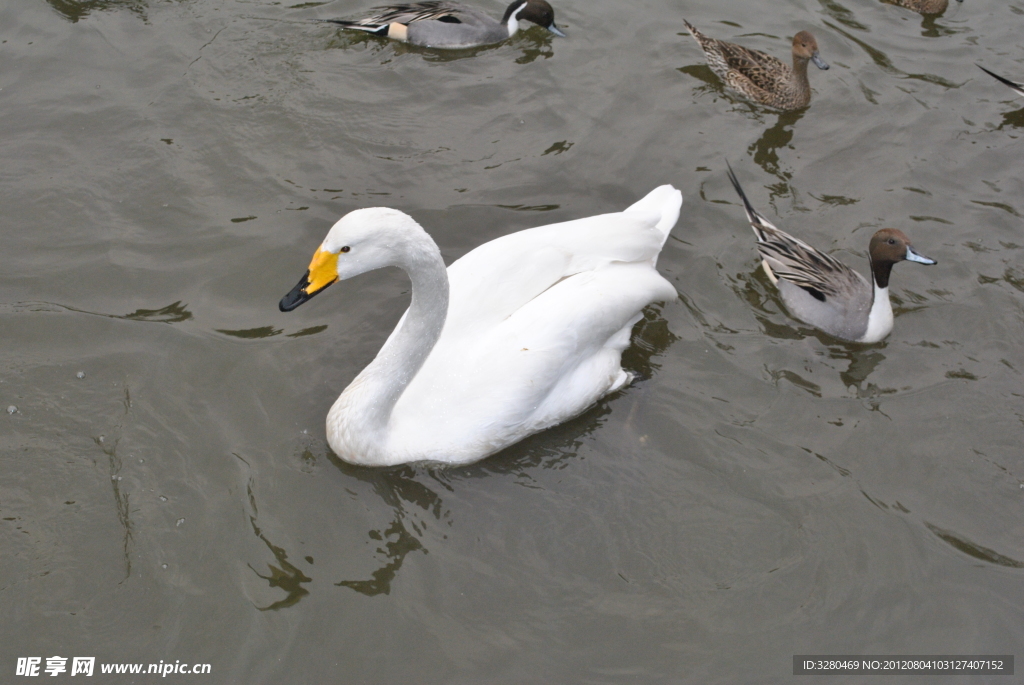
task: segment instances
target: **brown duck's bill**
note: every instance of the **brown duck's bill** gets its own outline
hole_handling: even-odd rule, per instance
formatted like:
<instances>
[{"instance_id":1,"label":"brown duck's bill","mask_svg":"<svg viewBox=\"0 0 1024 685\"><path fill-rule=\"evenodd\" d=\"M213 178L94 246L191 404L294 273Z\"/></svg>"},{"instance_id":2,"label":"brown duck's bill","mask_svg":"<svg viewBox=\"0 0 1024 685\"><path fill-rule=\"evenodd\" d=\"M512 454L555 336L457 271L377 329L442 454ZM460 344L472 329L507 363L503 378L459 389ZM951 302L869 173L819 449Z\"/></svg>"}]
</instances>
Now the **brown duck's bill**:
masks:
<instances>
[{"instance_id":1,"label":"brown duck's bill","mask_svg":"<svg viewBox=\"0 0 1024 685\"><path fill-rule=\"evenodd\" d=\"M811 59L818 68L822 70L828 70L830 67L819 55L816 51L811 55Z\"/></svg>"},{"instance_id":2,"label":"brown duck's bill","mask_svg":"<svg viewBox=\"0 0 1024 685\"><path fill-rule=\"evenodd\" d=\"M279 310L283 312L288 312L293 310L327 288L333 281L313 292L307 292L310 285L309 278L310 272L307 270L303 276L292 290L279 301Z\"/></svg>"}]
</instances>

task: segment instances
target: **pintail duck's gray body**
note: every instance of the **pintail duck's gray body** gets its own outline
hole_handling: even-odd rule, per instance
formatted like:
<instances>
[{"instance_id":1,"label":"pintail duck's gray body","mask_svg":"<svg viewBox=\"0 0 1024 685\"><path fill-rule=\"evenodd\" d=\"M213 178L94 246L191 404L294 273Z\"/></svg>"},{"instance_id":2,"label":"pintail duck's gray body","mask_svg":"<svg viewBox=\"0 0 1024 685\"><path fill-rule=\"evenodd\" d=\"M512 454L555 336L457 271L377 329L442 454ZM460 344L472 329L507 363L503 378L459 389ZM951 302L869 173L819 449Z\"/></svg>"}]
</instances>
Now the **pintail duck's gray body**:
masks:
<instances>
[{"instance_id":1,"label":"pintail duck's gray body","mask_svg":"<svg viewBox=\"0 0 1024 685\"><path fill-rule=\"evenodd\" d=\"M949 0L883 0L885 3L899 6L924 14L939 14L944 12L948 6ZM958 0L959 3L964 0Z\"/></svg>"},{"instance_id":2,"label":"pintail duck's gray body","mask_svg":"<svg viewBox=\"0 0 1024 685\"><path fill-rule=\"evenodd\" d=\"M374 7L371 15L357 19L331 19L319 21L339 24L346 28L364 31L421 46L437 48L465 48L496 43L507 39L517 32L519 20L529 20L560 36L566 35L555 25L553 10L547 0L516 0L508 6L500 22L477 8L443 0L434 0L425 2Z\"/></svg>"},{"instance_id":3,"label":"pintail duck's gray body","mask_svg":"<svg viewBox=\"0 0 1024 685\"><path fill-rule=\"evenodd\" d=\"M784 304L793 316L835 337L854 342L872 343L880 341L892 331L893 315L888 293L888 284L892 266L899 261L909 260L924 264L936 264L935 260L923 256L914 251L907 236L900 231L889 228L877 231L871 239L869 251L872 275L872 283L839 261L780 230L769 222L752 207L730 167L729 177L743 203L749 222L756 236L765 271L777 288Z\"/></svg>"},{"instance_id":4,"label":"pintail duck's gray body","mask_svg":"<svg viewBox=\"0 0 1024 685\"><path fill-rule=\"evenodd\" d=\"M994 78L1012 89L1018 94L1024 96L1024 84L1017 83L996 74L978 65L977 66L981 69Z\"/></svg>"},{"instance_id":5,"label":"pintail duck's gray body","mask_svg":"<svg viewBox=\"0 0 1024 685\"><path fill-rule=\"evenodd\" d=\"M807 75L807 65L810 60L820 69L827 70L830 66L819 57L816 40L808 31L802 31L793 38L793 63L792 67L765 53L724 41L708 37L684 20L685 25L705 53L709 67L731 88L752 101L782 110L802 109L810 103L811 91Z\"/></svg>"}]
</instances>

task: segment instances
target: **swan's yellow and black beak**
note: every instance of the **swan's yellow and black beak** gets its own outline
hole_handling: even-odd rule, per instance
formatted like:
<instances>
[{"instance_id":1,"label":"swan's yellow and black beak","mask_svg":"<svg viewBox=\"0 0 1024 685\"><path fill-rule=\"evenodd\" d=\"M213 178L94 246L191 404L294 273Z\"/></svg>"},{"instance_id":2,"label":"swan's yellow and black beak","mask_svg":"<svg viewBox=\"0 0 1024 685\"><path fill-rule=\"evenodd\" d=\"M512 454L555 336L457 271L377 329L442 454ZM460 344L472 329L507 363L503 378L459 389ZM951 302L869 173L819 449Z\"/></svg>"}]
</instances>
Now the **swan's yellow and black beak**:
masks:
<instances>
[{"instance_id":1,"label":"swan's yellow and black beak","mask_svg":"<svg viewBox=\"0 0 1024 685\"><path fill-rule=\"evenodd\" d=\"M279 307L282 312L287 312L293 310L319 293L338 280L337 264L338 254L328 252L322 249L318 249L313 258L309 268L294 288L280 300Z\"/></svg>"}]
</instances>

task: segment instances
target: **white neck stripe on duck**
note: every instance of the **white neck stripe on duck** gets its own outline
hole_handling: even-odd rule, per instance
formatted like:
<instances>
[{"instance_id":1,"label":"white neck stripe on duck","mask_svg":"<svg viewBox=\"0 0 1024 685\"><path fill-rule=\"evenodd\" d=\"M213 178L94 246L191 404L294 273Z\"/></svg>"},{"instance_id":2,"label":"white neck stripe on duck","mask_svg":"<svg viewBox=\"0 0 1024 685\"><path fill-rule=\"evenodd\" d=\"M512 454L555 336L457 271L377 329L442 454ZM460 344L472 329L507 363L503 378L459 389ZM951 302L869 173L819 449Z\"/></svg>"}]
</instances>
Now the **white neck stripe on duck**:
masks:
<instances>
[{"instance_id":1,"label":"white neck stripe on duck","mask_svg":"<svg viewBox=\"0 0 1024 685\"><path fill-rule=\"evenodd\" d=\"M509 36L510 38L519 30L519 16L526 7L528 3L524 0L521 5L510 14L507 25Z\"/></svg>"},{"instance_id":2,"label":"white neck stripe on duck","mask_svg":"<svg viewBox=\"0 0 1024 685\"><path fill-rule=\"evenodd\" d=\"M889 281L895 261L891 257L879 259L869 252L869 258L872 277L873 299L868 318L868 327L860 342L873 343L882 340L892 330L894 322L894 316L889 296ZM908 243L903 254L903 259L929 265L936 264L934 260L917 254Z\"/></svg>"},{"instance_id":3,"label":"white neck stripe on duck","mask_svg":"<svg viewBox=\"0 0 1024 685\"><path fill-rule=\"evenodd\" d=\"M888 287L882 287L873 279L873 301L868 317L868 328L858 342L871 343L878 342L887 336L894 326L894 316L890 300Z\"/></svg>"}]
</instances>

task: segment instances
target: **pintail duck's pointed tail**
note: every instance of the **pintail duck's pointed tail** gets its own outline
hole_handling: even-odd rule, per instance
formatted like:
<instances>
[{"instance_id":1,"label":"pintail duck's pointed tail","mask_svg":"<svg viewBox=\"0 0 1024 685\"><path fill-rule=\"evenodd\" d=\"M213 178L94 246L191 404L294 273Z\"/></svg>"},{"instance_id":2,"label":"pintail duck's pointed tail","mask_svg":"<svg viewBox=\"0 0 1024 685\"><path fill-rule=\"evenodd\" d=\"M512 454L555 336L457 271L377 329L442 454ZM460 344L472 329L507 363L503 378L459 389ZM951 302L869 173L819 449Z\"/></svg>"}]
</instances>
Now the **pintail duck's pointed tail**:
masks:
<instances>
[{"instance_id":1,"label":"pintail duck's pointed tail","mask_svg":"<svg viewBox=\"0 0 1024 685\"><path fill-rule=\"evenodd\" d=\"M994 78L1012 89L1020 95L1024 96L1024 85L1012 81L992 72L980 65L976 65L980 69Z\"/></svg>"},{"instance_id":2,"label":"pintail duck's pointed tail","mask_svg":"<svg viewBox=\"0 0 1024 685\"><path fill-rule=\"evenodd\" d=\"M750 224L759 242L766 242L770 240L768 233L774 231L778 231L778 229L756 210L748 199L728 161L726 160L728 171L728 176L733 186L740 198L742 202Z\"/></svg>"}]
</instances>

